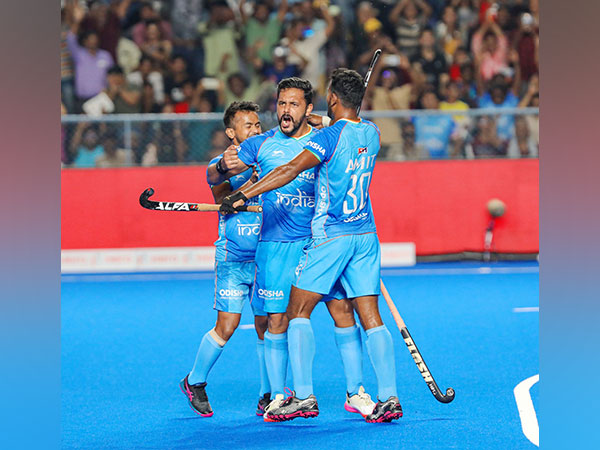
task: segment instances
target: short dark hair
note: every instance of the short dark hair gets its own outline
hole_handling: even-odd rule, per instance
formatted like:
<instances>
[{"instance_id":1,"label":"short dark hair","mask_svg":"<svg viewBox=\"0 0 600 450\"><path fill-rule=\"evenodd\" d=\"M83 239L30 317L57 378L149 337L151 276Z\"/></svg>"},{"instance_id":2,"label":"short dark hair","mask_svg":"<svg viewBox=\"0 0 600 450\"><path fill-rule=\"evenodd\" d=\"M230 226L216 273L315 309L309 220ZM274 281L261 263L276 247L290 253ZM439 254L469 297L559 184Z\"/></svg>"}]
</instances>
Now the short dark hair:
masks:
<instances>
[{"instance_id":1,"label":"short dark hair","mask_svg":"<svg viewBox=\"0 0 600 450\"><path fill-rule=\"evenodd\" d=\"M124 75L124 72L122 68L118 65L113 65L107 72L108 75Z\"/></svg>"},{"instance_id":2,"label":"short dark hair","mask_svg":"<svg viewBox=\"0 0 600 450\"><path fill-rule=\"evenodd\" d=\"M339 68L334 70L331 76L330 89L332 93L336 94L344 107L357 109L360 105L364 95L364 81L362 76L357 72L353 70L345 68Z\"/></svg>"},{"instance_id":3,"label":"short dark hair","mask_svg":"<svg viewBox=\"0 0 600 450\"><path fill-rule=\"evenodd\" d=\"M304 98L307 105L312 104L313 98L313 89L311 83L307 80L297 77L290 77L281 80L277 87L277 98L279 98L280 93L282 90L289 89L293 88L302 90L304 94Z\"/></svg>"},{"instance_id":4,"label":"short dark hair","mask_svg":"<svg viewBox=\"0 0 600 450\"><path fill-rule=\"evenodd\" d=\"M235 114L240 111L255 112L259 113L260 109L259 105L253 102L247 101L236 101L231 103L224 113L223 121L226 128L233 128L233 123Z\"/></svg>"}]
</instances>

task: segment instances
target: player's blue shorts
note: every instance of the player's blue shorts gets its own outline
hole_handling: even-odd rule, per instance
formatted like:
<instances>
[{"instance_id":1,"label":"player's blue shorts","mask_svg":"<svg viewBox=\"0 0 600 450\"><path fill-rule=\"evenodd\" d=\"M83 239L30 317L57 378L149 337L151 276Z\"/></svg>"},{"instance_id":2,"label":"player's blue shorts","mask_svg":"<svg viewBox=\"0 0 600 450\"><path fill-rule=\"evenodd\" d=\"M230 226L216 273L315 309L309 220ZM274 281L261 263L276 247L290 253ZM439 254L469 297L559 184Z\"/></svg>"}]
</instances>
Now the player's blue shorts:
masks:
<instances>
[{"instance_id":1,"label":"player's blue shorts","mask_svg":"<svg viewBox=\"0 0 600 450\"><path fill-rule=\"evenodd\" d=\"M215 300L214 309L220 311L241 314L245 301L248 299L253 287L255 278L255 264L253 261L247 262L221 262L215 261ZM251 302L254 315L267 315L264 311L257 309L255 303Z\"/></svg>"},{"instance_id":2,"label":"player's blue shorts","mask_svg":"<svg viewBox=\"0 0 600 450\"><path fill-rule=\"evenodd\" d=\"M376 232L357 235L346 235L333 238L325 238L313 239L304 251L297 268L294 284L297 288L326 295L330 292L338 280L345 291L347 298L353 298L370 295L380 295L380 246Z\"/></svg>"},{"instance_id":3,"label":"player's blue shorts","mask_svg":"<svg viewBox=\"0 0 600 450\"><path fill-rule=\"evenodd\" d=\"M283 313L287 310L292 283L295 278L295 272L304 250L310 245L311 239L307 238L296 241L288 242L262 241L258 243L255 259L256 263L256 278L252 300L252 306L267 313ZM329 290L327 296L322 300L327 301L333 299L345 299L346 295L341 285L337 284L334 288Z\"/></svg>"}]
</instances>

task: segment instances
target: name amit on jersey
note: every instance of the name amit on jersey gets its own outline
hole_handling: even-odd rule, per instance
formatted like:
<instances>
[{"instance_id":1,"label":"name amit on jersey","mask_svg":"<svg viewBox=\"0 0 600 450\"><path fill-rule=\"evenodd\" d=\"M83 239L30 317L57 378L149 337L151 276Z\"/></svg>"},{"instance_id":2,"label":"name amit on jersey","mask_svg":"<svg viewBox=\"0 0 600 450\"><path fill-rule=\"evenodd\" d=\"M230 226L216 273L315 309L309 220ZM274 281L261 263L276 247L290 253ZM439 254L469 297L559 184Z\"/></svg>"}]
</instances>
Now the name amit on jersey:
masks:
<instances>
[{"instance_id":1,"label":"name amit on jersey","mask_svg":"<svg viewBox=\"0 0 600 450\"><path fill-rule=\"evenodd\" d=\"M346 168L345 173L353 172L357 170L366 170L371 168L374 166L375 162L376 155L369 156L363 153L362 156L359 153L359 157L354 159L350 159Z\"/></svg>"}]
</instances>

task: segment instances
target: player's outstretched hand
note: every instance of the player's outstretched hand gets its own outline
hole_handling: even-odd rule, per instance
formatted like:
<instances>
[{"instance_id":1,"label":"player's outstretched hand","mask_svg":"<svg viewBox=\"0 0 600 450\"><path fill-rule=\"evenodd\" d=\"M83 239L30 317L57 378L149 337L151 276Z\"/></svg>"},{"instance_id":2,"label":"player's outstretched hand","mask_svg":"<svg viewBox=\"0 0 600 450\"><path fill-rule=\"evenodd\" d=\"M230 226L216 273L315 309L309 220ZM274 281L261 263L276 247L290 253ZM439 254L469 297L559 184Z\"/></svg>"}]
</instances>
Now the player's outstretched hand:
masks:
<instances>
[{"instance_id":1,"label":"player's outstretched hand","mask_svg":"<svg viewBox=\"0 0 600 450\"><path fill-rule=\"evenodd\" d=\"M224 215L237 213L238 211L237 207L242 206L247 199L247 198L241 191L230 195L224 198L219 209L219 212Z\"/></svg>"},{"instance_id":2,"label":"player's outstretched hand","mask_svg":"<svg viewBox=\"0 0 600 450\"><path fill-rule=\"evenodd\" d=\"M235 169L244 163L239 160L238 155L238 147L234 145L230 145L224 152L221 164L225 170L230 170Z\"/></svg>"}]
</instances>

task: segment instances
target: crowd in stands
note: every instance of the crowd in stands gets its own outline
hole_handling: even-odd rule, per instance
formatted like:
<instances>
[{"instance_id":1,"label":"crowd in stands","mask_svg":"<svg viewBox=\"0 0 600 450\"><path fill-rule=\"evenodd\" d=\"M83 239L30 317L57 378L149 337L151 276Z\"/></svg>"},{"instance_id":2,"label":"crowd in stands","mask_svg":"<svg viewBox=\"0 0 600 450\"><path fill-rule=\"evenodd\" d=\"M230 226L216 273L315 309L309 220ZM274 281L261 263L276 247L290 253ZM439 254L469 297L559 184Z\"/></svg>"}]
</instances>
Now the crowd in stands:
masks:
<instances>
[{"instance_id":1,"label":"crowd in stands","mask_svg":"<svg viewBox=\"0 0 600 450\"><path fill-rule=\"evenodd\" d=\"M276 84L285 77L298 76L308 79L315 87L315 110L325 110L326 79L336 67L350 67L364 75L375 49L380 48L384 51L373 75L361 109L376 110L440 109L457 111L452 115L415 116L412 120L374 118L381 131L383 157L394 160L454 157L537 157L540 134L537 115L497 115L472 118L455 110L478 108L498 109L539 106L538 50L539 46L539 0L227 0L64 0L61 12L61 92L63 113L93 116L128 113L222 112L232 100L255 100L263 111L275 111ZM215 152L226 147L227 141L217 123L175 123L138 124L129 137L131 149L120 149L123 135L106 124L84 123L64 128L62 162L76 167L207 161L212 150L196 151L190 143L194 137L211 142Z\"/></svg>"}]
</instances>

